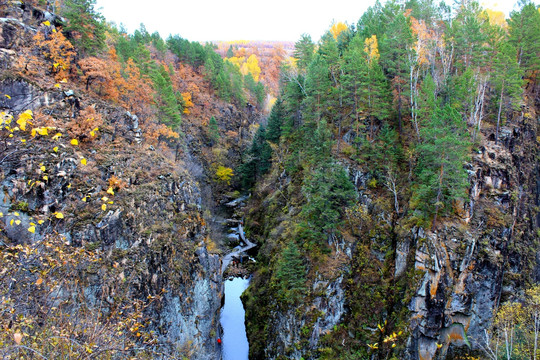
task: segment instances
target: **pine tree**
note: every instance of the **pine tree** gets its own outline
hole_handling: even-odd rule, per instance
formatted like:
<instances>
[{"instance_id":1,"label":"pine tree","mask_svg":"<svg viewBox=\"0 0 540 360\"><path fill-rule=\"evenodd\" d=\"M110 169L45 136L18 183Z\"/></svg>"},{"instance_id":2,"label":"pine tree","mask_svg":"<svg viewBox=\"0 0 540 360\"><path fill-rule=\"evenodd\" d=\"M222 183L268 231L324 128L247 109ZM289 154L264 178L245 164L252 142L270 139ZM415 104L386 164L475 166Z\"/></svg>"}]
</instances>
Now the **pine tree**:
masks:
<instances>
[{"instance_id":1,"label":"pine tree","mask_svg":"<svg viewBox=\"0 0 540 360\"><path fill-rule=\"evenodd\" d=\"M458 112L449 105L436 109L433 115L426 123L420 132L421 140L417 147L418 161L416 171L417 176L414 189L414 197L418 206L426 216L433 216L433 224L434 226L441 208L447 214L450 210L450 206L453 201L466 198L466 190L468 185L467 174L464 168L464 164L468 160L470 144L468 140L466 127Z\"/></svg>"},{"instance_id":2,"label":"pine tree","mask_svg":"<svg viewBox=\"0 0 540 360\"><path fill-rule=\"evenodd\" d=\"M342 166L329 159L318 163L304 179L302 193L306 199L306 203L303 206L300 214L303 221L300 225L300 236L316 245L320 246L324 244L327 236L336 230L340 226L345 207L351 204L356 197L356 193L353 185L350 181L347 174Z\"/></svg>"},{"instance_id":3,"label":"pine tree","mask_svg":"<svg viewBox=\"0 0 540 360\"><path fill-rule=\"evenodd\" d=\"M394 96L394 102L396 107L398 120L398 131L402 133L403 112L406 105L405 103L407 98L409 72L408 55L413 40L410 27L406 17L399 11L391 20L387 26L386 32L380 43L381 64L387 76L391 82Z\"/></svg>"},{"instance_id":4,"label":"pine tree","mask_svg":"<svg viewBox=\"0 0 540 360\"><path fill-rule=\"evenodd\" d=\"M212 143L212 146L218 142L220 138L219 128L216 120L214 116L212 116L209 121L208 128L208 134L210 139Z\"/></svg>"},{"instance_id":5,"label":"pine tree","mask_svg":"<svg viewBox=\"0 0 540 360\"><path fill-rule=\"evenodd\" d=\"M284 113L283 102L280 97L273 106L268 119L268 123L266 135L267 140L273 143L278 144L280 139L282 130Z\"/></svg>"},{"instance_id":6,"label":"pine tree","mask_svg":"<svg viewBox=\"0 0 540 360\"><path fill-rule=\"evenodd\" d=\"M295 43L294 57L298 60L297 65L299 69L305 71L311 62L312 60L315 49L315 46L310 36L311 35L303 34L300 40Z\"/></svg>"},{"instance_id":7,"label":"pine tree","mask_svg":"<svg viewBox=\"0 0 540 360\"><path fill-rule=\"evenodd\" d=\"M281 298L287 302L293 303L306 292L306 274L307 270L304 261L297 244L292 240L282 251L281 256L276 264L275 275L279 287L278 292Z\"/></svg>"},{"instance_id":8,"label":"pine tree","mask_svg":"<svg viewBox=\"0 0 540 360\"><path fill-rule=\"evenodd\" d=\"M84 54L94 55L105 47L105 27L103 17L95 10L96 0L65 0L62 12L62 14L68 21L66 25L63 29L69 39L76 48Z\"/></svg>"},{"instance_id":9,"label":"pine tree","mask_svg":"<svg viewBox=\"0 0 540 360\"><path fill-rule=\"evenodd\" d=\"M508 29L511 44L517 49L517 57L518 63L525 72L529 76L540 68L540 13L534 3L527 0L523 0L521 11L515 11L510 14L510 18L508 22L509 27Z\"/></svg>"},{"instance_id":10,"label":"pine tree","mask_svg":"<svg viewBox=\"0 0 540 360\"><path fill-rule=\"evenodd\" d=\"M493 85L497 108L497 116L495 141L498 142L499 138L499 131L501 123L501 116L506 108L517 110L521 102L522 88L522 70L520 69L515 56L515 48L507 42L503 40L494 58L494 69L492 81Z\"/></svg>"},{"instance_id":11,"label":"pine tree","mask_svg":"<svg viewBox=\"0 0 540 360\"><path fill-rule=\"evenodd\" d=\"M179 127L181 123L181 114L183 110L177 96L174 91L169 71L162 65L153 70L151 76L154 83L154 87L156 91L156 96L155 100L162 113L161 122L175 129Z\"/></svg>"}]
</instances>

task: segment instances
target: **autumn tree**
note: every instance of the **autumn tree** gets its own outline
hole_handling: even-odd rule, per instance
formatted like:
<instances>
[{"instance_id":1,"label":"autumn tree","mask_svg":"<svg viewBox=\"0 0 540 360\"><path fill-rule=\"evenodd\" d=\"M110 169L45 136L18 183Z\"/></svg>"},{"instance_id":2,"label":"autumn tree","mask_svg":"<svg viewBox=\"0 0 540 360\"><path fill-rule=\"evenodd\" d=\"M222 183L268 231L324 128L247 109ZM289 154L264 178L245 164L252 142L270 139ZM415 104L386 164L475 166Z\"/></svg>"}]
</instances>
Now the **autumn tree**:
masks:
<instances>
[{"instance_id":1,"label":"autumn tree","mask_svg":"<svg viewBox=\"0 0 540 360\"><path fill-rule=\"evenodd\" d=\"M95 57L88 57L79 61L79 65L84 75L83 74L82 80L85 82L86 90L89 90L90 84L97 82L103 83L110 82L112 79L108 71L108 64L103 60L99 58Z\"/></svg>"}]
</instances>

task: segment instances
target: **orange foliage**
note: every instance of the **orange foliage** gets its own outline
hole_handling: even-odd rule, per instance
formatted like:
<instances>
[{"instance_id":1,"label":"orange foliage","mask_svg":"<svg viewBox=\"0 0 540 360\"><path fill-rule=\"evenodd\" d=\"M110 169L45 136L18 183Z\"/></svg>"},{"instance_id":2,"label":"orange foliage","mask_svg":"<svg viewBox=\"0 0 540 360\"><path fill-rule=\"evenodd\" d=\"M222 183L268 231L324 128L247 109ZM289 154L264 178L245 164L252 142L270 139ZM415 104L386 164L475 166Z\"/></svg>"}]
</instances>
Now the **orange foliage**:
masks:
<instances>
[{"instance_id":1,"label":"orange foliage","mask_svg":"<svg viewBox=\"0 0 540 360\"><path fill-rule=\"evenodd\" d=\"M190 108L194 106L194 102L193 104L192 99L191 93L187 92L183 92L185 93L181 93L183 100L184 104L183 105L184 108L183 113L186 114L190 114Z\"/></svg>"},{"instance_id":2,"label":"orange foliage","mask_svg":"<svg viewBox=\"0 0 540 360\"><path fill-rule=\"evenodd\" d=\"M78 139L82 142L88 142L92 141L95 137L95 129L102 126L103 122L101 114L97 112L95 106L89 106L82 110L77 118L69 124L68 131L71 137ZM90 133L94 130L94 136Z\"/></svg>"},{"instance_id":3,"label":"orange foliage","mask_svg":"<svg viewBox=\"0 0 540 360\"><path fill-rule=\"evenodd\" d=\"M112 175L108 180L109 187L113 188L114 190L118 191L128 186L128 184L123 180L119 178L115 175Z\"/></svg>"},{"instance_id":4,"label":"orange foliage","mask_svg":"<svg viewBox=\"0 0 540 360\"><path fill-rule=\"evenodd\" d=\"M34 37L35 44L40 50L43 56L51 63L50 72L55 75L55 80L58 81L68 77L68 75L75 52L73 46L60 31L55 31L46 36L43 32L38 32Z\"/></svg>"},{"instance_id":5,"label":"orange foliage","mask_svg":"<svg viewBox=\"0 0 540 360\"><path fill-rule=\"evenodd\" d=\"M79 61L79 65L84 74L82 79L86 84L86 90L90 90L89 89L90 84L97 81L103 84L111 81L112 79L109 73L108 69L108 65L106 61L96 57L88 57Z\"/></svg>"},{"instance_id":6,"label":"orange foliage","mask_svg":"<svg viewBox=\"0 0 540 360\"><path fill-rule=\"evenodd\" d=\"M179 138L179 134L170 129L169 127L163 124L158 124L160 125L148 127L146 133L146 140L151 144L155 145L159 143L164 140L173 140Z\"/></svg>"}]
</instances>

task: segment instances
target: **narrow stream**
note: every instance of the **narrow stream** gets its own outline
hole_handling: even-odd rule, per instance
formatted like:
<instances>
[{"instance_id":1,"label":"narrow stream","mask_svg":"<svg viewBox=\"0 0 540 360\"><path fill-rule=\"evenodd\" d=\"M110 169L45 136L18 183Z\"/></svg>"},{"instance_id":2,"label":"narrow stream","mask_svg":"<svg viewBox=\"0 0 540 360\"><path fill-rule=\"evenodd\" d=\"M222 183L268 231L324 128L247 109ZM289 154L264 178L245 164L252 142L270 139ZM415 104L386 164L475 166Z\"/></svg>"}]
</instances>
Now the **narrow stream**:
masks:
<instances>
[{"instance_id":1,"label":"narrow stream","mask_svg":"<svg viewBox=\"0 0 540 360\"><path fill-rule=\"evenodd\" d=\"M245 327L245 312L240 297L249 284L249 279L237 278L225 281L225 303L221 311L221 316L220 321L223 329L222 346L222 360L248 360L249 346L246 334Z\"/></svg>"}]
</instances>

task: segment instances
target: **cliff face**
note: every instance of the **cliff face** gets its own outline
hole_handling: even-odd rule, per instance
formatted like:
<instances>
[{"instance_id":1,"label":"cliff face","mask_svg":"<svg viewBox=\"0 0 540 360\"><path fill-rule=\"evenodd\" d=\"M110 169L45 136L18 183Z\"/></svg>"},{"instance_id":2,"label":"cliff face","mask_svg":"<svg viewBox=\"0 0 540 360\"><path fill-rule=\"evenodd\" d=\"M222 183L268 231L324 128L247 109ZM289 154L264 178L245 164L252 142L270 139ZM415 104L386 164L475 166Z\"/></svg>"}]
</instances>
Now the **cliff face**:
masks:
<instances>
[{"instance_id":1,"label":"cliff face","mask_svg":"<svg viewBox=\"0 0 540 360\"><path fill-rule=\"evenodd\" d=\"M201 190L190 172L198 167L190 157L157 150L145 141L147 135L140 125L144 120L120 107L83 92L76 84L47 87L13 71L18 47L35 34L41 21L55 22L56 17L35 7L12 7L0 21L0 84L2 116L0 155L0 191L2 274L2 322L8 330L2 340L4 354L21 352L16 345L31 339L35 350L52 358L79 351L99 354L101 359L118 357L220 359L220 348L215 340L219 335L219 312L223 292L219 255L208 252L209 234ZM201 172L192 175L202 178Z\"/></svg>"},{"instance_id":2,"label":"cliff face","mask_svg":"<svg viewBox=\"0 0 540 360\"><path fill-rule=\"evenodd\" d=\"M357 165L343 161L358 195L359 208L347 213L339 236L327 238L329 253L303 261L306 268L306 287L301 298L290 300L279 298L279 263L284 256L280 251L295 235L295 220L304 205L298 198L299 185L277 166L269 177L259 186L250 215L251 230L263 244L259 257L259 268L244 298L247 309L247 322L252 358L284 358L362 358L377 350L386 356L404 359L457 359L466 354L483 358L487 332L491 329L499 304L522 296L530 283L538 280L538 241L539 237L538 206L538 124L534 100L502 128L499 143L494 142L494 129L486 128L466 167L469 178L470 203L456 205L456 215L442 220L432 229L422 228L411 219L393 211L393 197L374 186L370 175ZM366 349L357 352L351 348Z\"/></svg>"}]
</instances>

